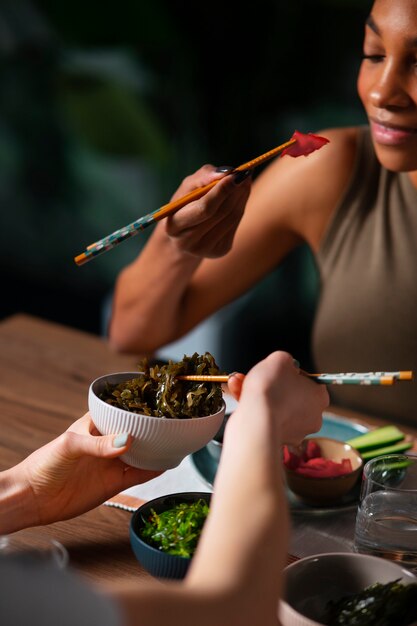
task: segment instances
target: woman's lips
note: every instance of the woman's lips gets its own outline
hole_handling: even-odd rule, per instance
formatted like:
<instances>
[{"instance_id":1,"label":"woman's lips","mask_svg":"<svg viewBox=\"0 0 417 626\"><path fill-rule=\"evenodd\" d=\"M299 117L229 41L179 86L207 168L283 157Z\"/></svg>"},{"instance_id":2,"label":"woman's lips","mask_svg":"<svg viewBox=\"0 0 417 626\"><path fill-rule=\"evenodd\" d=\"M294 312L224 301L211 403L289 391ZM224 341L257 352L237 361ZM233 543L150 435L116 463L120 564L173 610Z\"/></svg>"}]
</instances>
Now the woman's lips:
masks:
<instances>
[{"instance_id":1,"label":"woman's lips","mask_svg":"<svg viewBox=\"0 0 417 626\"><path fill-rule=\"evenodd\" d=\"M400 145L406 142L412 137L416 137L417 131L413 129L407 128L391 127L371 120L370 124L373 136L377 143L385 145Z\"/></svg>"}]
</instances>

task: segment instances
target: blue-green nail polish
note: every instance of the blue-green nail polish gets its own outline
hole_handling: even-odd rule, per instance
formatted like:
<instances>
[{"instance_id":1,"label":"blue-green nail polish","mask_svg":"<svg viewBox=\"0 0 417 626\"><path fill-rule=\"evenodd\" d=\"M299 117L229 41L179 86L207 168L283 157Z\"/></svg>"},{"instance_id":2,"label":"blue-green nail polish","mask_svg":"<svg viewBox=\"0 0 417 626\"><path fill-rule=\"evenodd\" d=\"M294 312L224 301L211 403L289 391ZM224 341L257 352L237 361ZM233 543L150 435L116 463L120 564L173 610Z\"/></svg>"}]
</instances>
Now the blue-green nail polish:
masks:
<instances>
[{"instance_id":1,"label":"blue-green nail polish","mask_svg":"<svg viewBox=\"0 0 417 626\"><path fill-rule=\"evenodd\" d=\"M127 444L129 436L129 433L121 433L114 438L113 443L113 447L118 448L124 447Z\"/></svg>"},{"instance_id":2,"label":"blue-green nail polish","mask_svg":"<svg viewBox=\"0 0 417 626\"><path fill-rule=\"evenodd\" d=\"M297 359L293 359L294 366L297 368L300 368L300 364L298 360Z\"/></svg>"}]
</instances>

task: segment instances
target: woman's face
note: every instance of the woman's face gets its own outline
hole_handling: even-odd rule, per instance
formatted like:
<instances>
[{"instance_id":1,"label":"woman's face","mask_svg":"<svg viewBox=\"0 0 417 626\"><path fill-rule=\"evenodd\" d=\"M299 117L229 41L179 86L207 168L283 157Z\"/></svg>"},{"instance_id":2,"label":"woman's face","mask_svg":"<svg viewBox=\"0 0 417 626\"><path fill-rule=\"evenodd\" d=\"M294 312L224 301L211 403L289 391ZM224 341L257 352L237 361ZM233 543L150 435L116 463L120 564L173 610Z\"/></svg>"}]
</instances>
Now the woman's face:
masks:
<instances>
[{"instance_id":1,"label":"woman's face","mask_svg":"<svg viewBox=\"0 0 417 626\"><path fill-rule=\"evenodd\" d=\"M358 78L358 92L368 116L374 144L378 158L387 169L395 171L417 171L417 0L375 0L371 13L366 23L364 45L364 56Z\"/></svg>"}]
</instances>

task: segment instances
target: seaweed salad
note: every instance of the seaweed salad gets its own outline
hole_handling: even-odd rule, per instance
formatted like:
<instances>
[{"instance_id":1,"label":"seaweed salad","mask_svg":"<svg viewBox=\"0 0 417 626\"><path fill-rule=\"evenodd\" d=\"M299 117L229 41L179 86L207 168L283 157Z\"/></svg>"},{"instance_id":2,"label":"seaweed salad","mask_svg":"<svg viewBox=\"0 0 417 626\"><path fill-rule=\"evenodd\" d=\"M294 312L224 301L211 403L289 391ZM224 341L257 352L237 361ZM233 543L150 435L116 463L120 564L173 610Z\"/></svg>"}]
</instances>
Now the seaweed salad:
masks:
<instances>
[{"instance_id":1,"label":"seaweed salad","mask_svg":"<svg viewBox=\"0 0 417 626\"><path fill-rule=\"evenodd\" d=\"M170 361L165 365L156 365L150 366L147 359L143 359L139 365L138 377L113 385L108 383L100 396L102 400L121 409L150 416L182 419L200 417L210 415L220 411L222 404L222 391L220 383L212 382L195 382L178 380L176 376L193 374L204 375L215 375L221 373L212 355L207 352L203 355L183 356L183 360L179 362Z\"/></svg>"},{"instance_id":2,"label":"seaweed salad","mask_svg":"<svg viewBox=\"0 0 417 626\"><path fill-rule=\"evenodd\" d=\"M405 585L398 579L386 584L376 583L368 587L359 593L344 597L337 601L329 602L323 621L327 626L405 626L415 622L417 618L417 583Z\"/></svg>"},{"instance_id":3,"label":"seaweed salad","mask_svg":"<svg viewBox=\"0 0 417 626\"><path fill-rule=\"evenodd\" d=\"M140 536L148 543L154 547L168 554L190 558L194 553L203 527L209 512L209 506L204 499L200 499L195 502L189 503L179 503L172 508L164 511L158 514L153 509L147 520L144 519L144 528L141 529Z\"/></svg>"}]
</instances>

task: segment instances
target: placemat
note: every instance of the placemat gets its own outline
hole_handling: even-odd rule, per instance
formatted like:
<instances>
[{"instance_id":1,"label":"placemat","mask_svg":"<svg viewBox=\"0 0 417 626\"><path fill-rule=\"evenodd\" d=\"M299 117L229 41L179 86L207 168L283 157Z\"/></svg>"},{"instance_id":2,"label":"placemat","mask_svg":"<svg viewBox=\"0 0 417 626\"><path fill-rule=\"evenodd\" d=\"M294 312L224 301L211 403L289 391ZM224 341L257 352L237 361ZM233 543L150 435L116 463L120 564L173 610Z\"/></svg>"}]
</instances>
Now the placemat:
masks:
<instances>
[{"instance_id":1,"label":"placemat","mask_svg":"<svg viewBox=\"0 0 417 626\"><path fill-rule=\"evenodd\" d=\"M112 506L133 512L144 502L168 494L180 492L189 492L193 491L212 492L212 491L198 474L193 465L191 460L191 456L187 456L176 468L167 471L158 477L140 485L137 485L126 490L105 502L106 505Z\"/></svg>"}]
</instances>

